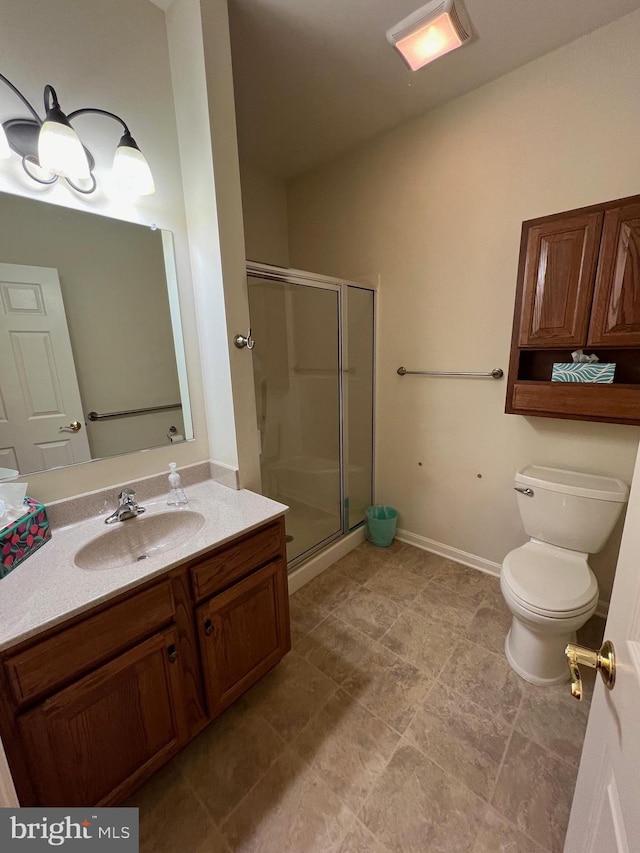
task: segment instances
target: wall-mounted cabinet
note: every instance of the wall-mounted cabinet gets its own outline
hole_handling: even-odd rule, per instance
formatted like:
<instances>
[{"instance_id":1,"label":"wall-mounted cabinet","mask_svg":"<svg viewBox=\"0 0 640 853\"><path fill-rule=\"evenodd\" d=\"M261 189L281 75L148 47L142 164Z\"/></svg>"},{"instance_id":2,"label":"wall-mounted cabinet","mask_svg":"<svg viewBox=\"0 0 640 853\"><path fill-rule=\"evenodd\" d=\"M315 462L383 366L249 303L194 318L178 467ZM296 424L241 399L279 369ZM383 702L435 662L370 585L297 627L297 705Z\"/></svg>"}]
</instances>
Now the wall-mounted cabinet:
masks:
<instances>
[{"instance_id":1,"label":"wall-mounted cabinet","mask_svg":"<svg viewBox=\"0 0 640 853\"><path fill-rule=\"evenodd\" d=\"M506 406L507 413L623 423L640 424L640 195L529 221L523 223ZM617 364L613 384L551 382L551 375L554 362L571 362L571 351L581 348L595 353L601 361Z\"/></svg>"}]
</instances>

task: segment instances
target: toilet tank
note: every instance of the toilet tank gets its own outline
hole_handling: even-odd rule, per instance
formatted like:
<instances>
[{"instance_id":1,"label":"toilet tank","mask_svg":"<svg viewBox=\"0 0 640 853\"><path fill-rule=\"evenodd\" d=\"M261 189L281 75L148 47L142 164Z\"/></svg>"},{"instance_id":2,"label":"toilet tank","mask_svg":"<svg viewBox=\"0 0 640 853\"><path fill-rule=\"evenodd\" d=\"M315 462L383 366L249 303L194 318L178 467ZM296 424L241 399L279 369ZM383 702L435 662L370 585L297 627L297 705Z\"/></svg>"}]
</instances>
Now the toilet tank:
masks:
<instances>
[{"instance_id":1,"label":"toilet tank","mask_svg":"<svg viewBox=\"0 0 640 853\"><path fill-rule=\"evenodd\" d=\"M618 479L561 469L531 465L517 472L515 482L519 510L527 534L532 538L561 547L590 554L597 553L603 548L615 525L628 498L628 486Z\"/></svg>"}]
</instances>

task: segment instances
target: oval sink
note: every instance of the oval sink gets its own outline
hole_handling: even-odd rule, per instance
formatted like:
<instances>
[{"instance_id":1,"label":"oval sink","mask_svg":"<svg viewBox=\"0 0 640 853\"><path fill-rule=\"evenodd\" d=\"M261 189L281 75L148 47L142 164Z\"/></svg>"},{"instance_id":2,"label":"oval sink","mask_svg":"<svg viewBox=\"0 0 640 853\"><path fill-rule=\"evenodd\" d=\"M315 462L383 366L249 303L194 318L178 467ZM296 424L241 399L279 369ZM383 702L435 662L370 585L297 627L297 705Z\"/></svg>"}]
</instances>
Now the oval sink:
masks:
<instances>
[{"instance_id":1,"label":"oval sink","mask_svg":"<svg viewBox=\"0 0 640 853\"><path fill-rule=\"evenodd\" d=\"M84 546L76 553L75 562L78 567L91 570L98 569L114 569L138 562L175 548L199 532L205 524L206 518L198 512L188 510L158 512L152 515L138 517L121 522Z\"/></svg>"}]
</instances>

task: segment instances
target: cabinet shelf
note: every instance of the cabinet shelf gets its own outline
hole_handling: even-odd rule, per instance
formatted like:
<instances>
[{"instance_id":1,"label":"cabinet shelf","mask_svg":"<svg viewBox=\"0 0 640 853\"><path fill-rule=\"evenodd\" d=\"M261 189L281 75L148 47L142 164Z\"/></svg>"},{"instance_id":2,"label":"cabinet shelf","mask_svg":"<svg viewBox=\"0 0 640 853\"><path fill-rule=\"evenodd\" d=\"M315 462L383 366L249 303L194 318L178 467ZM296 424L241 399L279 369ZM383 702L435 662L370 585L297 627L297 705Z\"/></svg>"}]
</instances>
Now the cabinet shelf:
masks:
<instances>
[{"instance_id":1,"label":"cabinet shelf","mask_svg":"<svg viewBox=\"0 0 640 853\"><path fill-rule=\"evenodd\" d=\"M631 424L640 424L640 384L561 383L548 381L526 380L517 380L513 384L510 404L507 409L507 413L535 416L550 416L562 418Z\"/></svg>"}]
</instances>

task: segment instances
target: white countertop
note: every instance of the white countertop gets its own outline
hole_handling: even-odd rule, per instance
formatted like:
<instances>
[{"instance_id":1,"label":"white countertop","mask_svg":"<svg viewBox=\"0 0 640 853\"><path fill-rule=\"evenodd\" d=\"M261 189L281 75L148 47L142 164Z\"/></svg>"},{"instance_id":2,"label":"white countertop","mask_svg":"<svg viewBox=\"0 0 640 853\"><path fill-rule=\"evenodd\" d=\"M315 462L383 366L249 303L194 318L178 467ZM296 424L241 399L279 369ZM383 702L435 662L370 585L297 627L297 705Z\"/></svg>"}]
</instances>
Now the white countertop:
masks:
<instances>
[{"instance_id":1,"label":"white countertop","mask_svg":"<svg viewBox=\"0 0 640 853\"><path fill-rule=\"evenodd\" d=\"M137 518L106 527L104 514L54 531L51 539L0 582L0 651L10 647L155 577L180 564L284 514L287 506L246 490L233 490L212 480L207 480L185 488L190 503L186 508L202 514L206 520L202 528L191 538L166 551L117 568L86 569L78 567L74 560L77 551L92 540L113 528L138 523ZM182 510L167 506L165 497L143 502L146 510L141 520L161 512Z\"/></svg>"}]
</instances>

